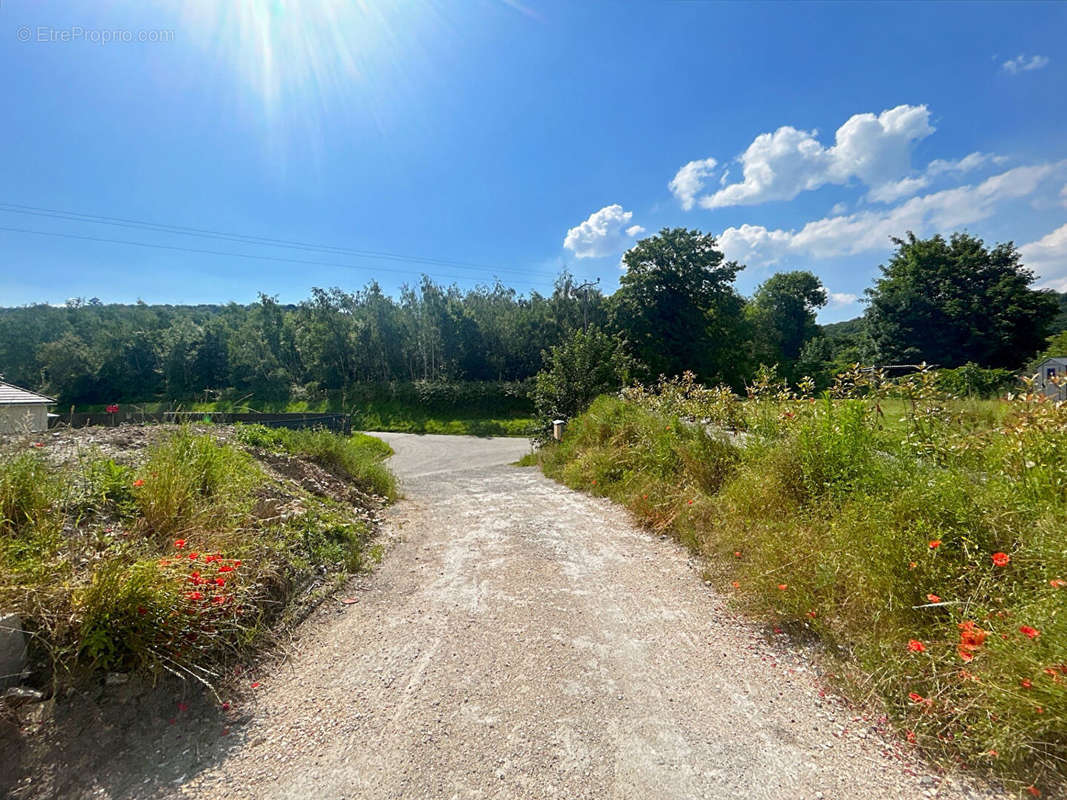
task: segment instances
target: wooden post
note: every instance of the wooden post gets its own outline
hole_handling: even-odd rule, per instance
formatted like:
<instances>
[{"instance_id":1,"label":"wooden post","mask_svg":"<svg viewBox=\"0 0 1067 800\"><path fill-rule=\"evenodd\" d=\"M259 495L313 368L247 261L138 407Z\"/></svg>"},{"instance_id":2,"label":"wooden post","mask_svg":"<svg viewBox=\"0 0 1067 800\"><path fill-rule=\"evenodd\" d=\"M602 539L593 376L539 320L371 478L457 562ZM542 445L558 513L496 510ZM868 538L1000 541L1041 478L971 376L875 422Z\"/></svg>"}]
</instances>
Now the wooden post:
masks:
<instances>
[{"instance_id":1,"label":"wooden post","mask_svg":"<svg viewBox=\"0 0 1067 800\"><path fill-rule=\"evenodd\" d=\"M556 441L560 441L562 438L566 420L558 419L553 421L553 437Z\"/></svg>"}]
</instances>

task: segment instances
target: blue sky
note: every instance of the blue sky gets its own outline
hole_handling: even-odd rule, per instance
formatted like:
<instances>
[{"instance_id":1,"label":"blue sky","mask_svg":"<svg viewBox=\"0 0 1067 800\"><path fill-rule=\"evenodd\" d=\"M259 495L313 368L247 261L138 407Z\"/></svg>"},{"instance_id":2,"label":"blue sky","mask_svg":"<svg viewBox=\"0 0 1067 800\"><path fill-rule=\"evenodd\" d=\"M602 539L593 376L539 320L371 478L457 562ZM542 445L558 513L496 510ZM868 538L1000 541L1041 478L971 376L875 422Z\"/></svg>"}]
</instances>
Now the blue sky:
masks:
<instances>
[{"instance_id":1,"label":"blue sky","mask_svg":"<svg viewBox=\"0 0 1067 800\"><path fill-rule=\"evenodd\" d=\"M614 290L622 253L644 232L680 225L716 234L728 255L747 264L738 285L747 294L777 269L812 268L835 296L822 321L853 317L895 235L966 229L990 241L1014 240L1046 285L1067 290L1067 3L939 4L463 1L283 0L63 3L42 0L1 0L0 51L6 124L0 128L0 229L3 256L0 305L96 296L106 301L186 302L251 301L259 290L295 302L317 285L356 289L374 277L390 292L422 273L466 287L497 277L521 291L548 291L561 266ZM14 205L337 247L333 252L180 235L168 230L110 226L73 218L16 213ZM397 253L402 261L341 251ZM118 242L211 251L193 253Z\"/></svg>"}]
</instances>

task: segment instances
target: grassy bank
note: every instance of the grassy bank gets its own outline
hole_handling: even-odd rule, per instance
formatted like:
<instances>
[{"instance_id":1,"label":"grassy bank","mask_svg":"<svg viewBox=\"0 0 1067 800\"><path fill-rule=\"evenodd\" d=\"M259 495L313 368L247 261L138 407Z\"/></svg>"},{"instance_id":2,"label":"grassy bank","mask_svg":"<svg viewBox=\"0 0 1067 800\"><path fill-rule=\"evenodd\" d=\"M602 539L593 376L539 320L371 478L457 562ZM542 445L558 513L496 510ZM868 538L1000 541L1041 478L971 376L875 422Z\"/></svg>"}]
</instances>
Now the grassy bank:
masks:
<instances>
[{"instance_id":1,"label":"grassy bank","mask_svg":"<svg viewBox=\"0 0 1067 800\"><path fill-rule=\"evenodd\" d=\"M227 663L246 657L266 640L275 625L374 559L375 508L395 494L393 479L382 465L389 446L369 437L346 438L320 431L122 426L115 429L53 432L35 440L9 440L0 450L0 608L20 614L31 642L31 683L50 690L85 681L102 672L171 672L213 685Z\"/></svg>"},{"instance_id":2,"label":"grassy bank","mask_svg":"<svg viewBox=\"0 0 1067 800\"><path fill-rule=\"evenodd\" d=\"M543 471L567 484L624 503L651 529L671 532L707 558L709 576L747 612L791 631L817 634L846 665L844 690L857 699L879 701L899 724L903 735L937 759L992 771L1051 794L1061 790L1067 747L1067 602L1067 409L1024 395L996 407L955 408L917 378L901 389L840 382L833 398L796 397L781 391L760 391L747 402L691 391L630 392L628 400L604 396L572 423L562 444L542 450ZM740 437L708 433L692 416L747 432Z\"/></svg>"}]
</instances>

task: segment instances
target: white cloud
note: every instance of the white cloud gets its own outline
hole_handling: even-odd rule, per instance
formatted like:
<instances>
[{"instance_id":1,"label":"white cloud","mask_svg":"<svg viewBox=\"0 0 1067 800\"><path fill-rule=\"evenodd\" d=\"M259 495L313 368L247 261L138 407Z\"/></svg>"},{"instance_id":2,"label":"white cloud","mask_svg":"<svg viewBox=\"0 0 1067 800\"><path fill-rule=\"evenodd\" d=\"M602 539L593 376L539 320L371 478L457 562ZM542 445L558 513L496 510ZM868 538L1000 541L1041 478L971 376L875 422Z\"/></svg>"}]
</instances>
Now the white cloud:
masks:
<instances>
[{"instance_id":1,"label":"white cloud","mask_svg":"<svg viewBox=\"0 0 1067 800\"><path fill-rule=\"evenodd\" d=\"M1033 270L1039 277L1039 285L1059 291L1067 291L1067 223L1038 240L1022 245L1019 249L1025 266Z\"/></svg>"},{"instance_id":2,"label":"white cloud","mask_svg":"<svg viewBox=\"0 0 1067 800\"><path fill-rule=\"evenodd\" d=\"M574 252L576 258L604 257L613 254L626 246L629 239L645 230L639 225L628 225L633 215L618 204L613 204L591 214L587 220L569 230L564 241L564 247Z\"/></svg>"},{"instance_id":3,"label":"white cloud","mask_svg":"<svg viewBox=\"0 0 1067 800\"><path fill-rule=\"evenodd\" d=\"M679 170L669 184L670 190L681 203L683 209L688 210L692 209L697 194L703 189L705 180L710 176L717 165L716 159L712 158L690 161Z\"/></svg>"},{"instance_id":4,"label":"white cloud","mask_svg":"<svg viewBox=\"0 0 1067 800\"><path fill-rule=\"evenodd\" d=\"M955 160L946 160L938 159L930 162L926 171L928 175L937 175L949 172L967 172L985 165L990 162L997 164L1003 164L1008 158L987 153L974 152L961 159Z\"/></svg>"},{"instance_id":5,"label":"white cloud","mask_svg":"<svg viewBox=\"0 0 1067 800\"><path fill-rule=\"evenodd\" d=\"M871 190L867 195L868 200L884 203L890 203L915 194L929 185L929 179L923 175L915 178L907 178L883 184Z\"/></svg>"},{"instance_id":6,"label":"white cloud","mask_svg":"<svg viewBox=\"0 0 1067 800\"><path fill-rule=\"evenodd\" d=\"M857 295L852 293L836 292L828 292L828 308L840 308L852 305L857 303L859 299Z\"/></svg>"},{"instance_id":7,"label":"white cloud","mask_svg":"<svg viewBox=\"0 0 1067 800\"><path fill-rule=\"evenodd\" d=\"M836 215L844 214L848 207L845 202L837 202L831 209L831 214Z\"/></svg>"},{"instance_id":8,"label":"white cloud","mask_svg":"<svg viewBox=\"0 0 1067 800\"><path fill-rule=\"evenodd\" d=\"M873 211L867 210L847 215L833 216L809 222L798 231L770 230L762 226L745 225L728 228L719 237L719 243L728 257L753 266L770 265L788 257L826 258L871 251L884 251L890 249L890 237L899 236L910 230L920 233L947 231L990 217L1000 201L1027 196L1034 192L1042 181L1067 166L1067 160L1055 163L1016 168L997 174L978 184L959 187L916 197L890 209Z\"/></svg>"},{"instance_id":9,"label":"white cloud","mask_svg":"<svg viewBox=\"0 0 1067 800\"><path fill-rule=\"evenodd\" d=\"M1059 194L1062 202L1061 204L1065 207L1067 207L1067 184L1065 184L1061 190Z\"/></svg>"},{"instance_id":10,"label":"white cloud","mask_svg":"<svg viewBox=\"0 0 1067 800\"><path fill-rule=\"evenodd\" d=\"M1023 53L1015 58L1005 61L1002 65L1002 69L1011 74L1017 74L1021 72L1040 69L1048 65L1051 61L1048 57L1040 55L1034 55L1028 58Z\"/></svg>"},{"instance_id":11,"label":"white cloud","mask_svg":"<svg viewBox=\"0 0 1067 800\"><path fill-rule=\"evenodd\" d=\"M752 205L774 200L791 200L803 191L814 190L825 184L845 184L856 178L868 186L877 187L905 176L910 170L911 143L933 133L927 106L901 105L878 114L868 113L853 115L836 132L834 145L825 148L816 138L817 133L784 126L774 132L758 135L740 157L743 175L742 181L724 186L713 194L695 198L703 183L689 195L701 206L709 209L737 205ZM676 182L692 165L702 162L689 162L675 177ZM693 182L684 185L691 189Z\"/></svg>"}]
</instances>

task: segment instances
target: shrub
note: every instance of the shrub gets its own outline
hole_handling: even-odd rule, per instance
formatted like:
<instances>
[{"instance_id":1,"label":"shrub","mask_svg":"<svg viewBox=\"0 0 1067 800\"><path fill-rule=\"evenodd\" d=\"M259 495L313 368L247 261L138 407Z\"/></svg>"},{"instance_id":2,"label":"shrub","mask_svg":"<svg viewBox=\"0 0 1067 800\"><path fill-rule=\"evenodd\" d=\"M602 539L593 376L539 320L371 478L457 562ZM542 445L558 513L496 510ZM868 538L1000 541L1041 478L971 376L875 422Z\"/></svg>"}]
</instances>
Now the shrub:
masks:
<instances>
[{"instance_id":1,"label":"shrub","mask_svg":"<svg viewBox=\"0 0 1067 800\"><path fill-rule=\"evenodd\" d=\"M21 529L34 526L50 513L59 493L44 459L34 451L12 454L0 455L0 532L14 533Z\"/></svg>"}]
</instances>

